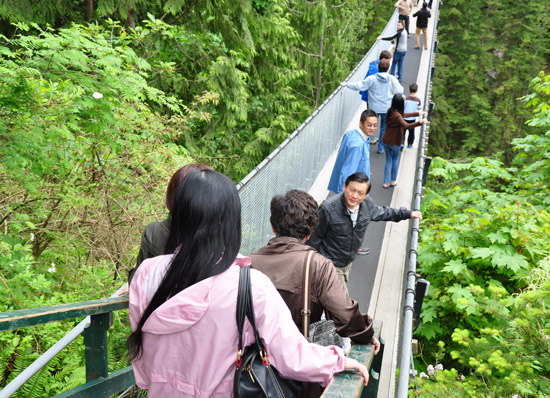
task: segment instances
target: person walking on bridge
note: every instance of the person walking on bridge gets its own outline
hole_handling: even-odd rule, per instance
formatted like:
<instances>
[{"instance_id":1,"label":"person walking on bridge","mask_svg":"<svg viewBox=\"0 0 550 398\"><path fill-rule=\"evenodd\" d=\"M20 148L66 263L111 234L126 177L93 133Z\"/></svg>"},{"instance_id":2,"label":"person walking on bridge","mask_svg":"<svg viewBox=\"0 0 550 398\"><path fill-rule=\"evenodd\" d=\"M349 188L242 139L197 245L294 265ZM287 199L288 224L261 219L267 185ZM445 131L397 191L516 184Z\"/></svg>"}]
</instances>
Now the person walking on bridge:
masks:
<instances>
[{"instance_id":1,"label":"person walking on bridge","mask_svg":"<svg viewBox=\"0 0 550 398\"><path fill-rule=\"evenodd\" d=\"M335 266L339 277L343 284L347 285L352 264L364 239L370 221L399 221L414 218L422 219L421 211L411 211L403 207L397 209L378 205L368 196L371 186L368 176L361 172L357 172L348 177L345 182L343 193L330 197L323 202L319 209L319 223L310 238L306 243L316 249L325 257L331 260Z\"/></svg>"},{"instance_id":2,"label":"person walking on bridge","mask_svg":"<svg viewBox=\"0 0 550 398\"><path fill-rule=\"evenodd\" d=\"M415 49L420 49L420 33L423 32L424 48L426 51L428 48L428 39L427 35L428 19L432 16L428 9L428 5L425 1L422 6L422 9L413 14L413 17L416 17L415 47Z\"/></svg>"},{"instance_id":3,"label":"person walking on bridge","mask_svg":"<svg viewBox=\"0 0 550 398\"><path fill-rule=\"evenodd\" d=\"M409 28L410 16L411 12L413 11L414 5L411 0L399 0L395 3L394 7L398 9L399 16L399 20L404 21L404 26L406 30L406 33L410 39L410 32Z\"/></svg>"},{"instance_id":4,"label":"person walking on bridge","mask_svg":"<svg viewBox=\"0 0 550 398\"><path fill-rule=\"evenodd\" d=\"M378 36L378 40L384 40L388 41L392 40L396 40L395 49L390 74L396 76L400 83L403 79L403 69L404 59L406 55L407 51L407 32L403 20L399 20L397 23L397 31L395 35L387 37Z\"/></svg>"},{"instance_id":5,"label":"person walking on bridge","mask_svg":"<svg viewBox=\"0 0 550 398\"><path fill-rule=\"evenodd\" d=\"M392 52L386 50L381 51L378 59L369 63L369 68L365 77L366 78L379 72L378 65L382 59L386 59L391 60L392 58ZM363 91L358 91L362 99L366 104L368 109L368 89ZM377 143L376 138L370 142L373 145Z\"/></svg>"},{"instance_id":6,"label":"person walking on bridge","mask_svg":"<svg viewBox=\"0 0 550 398\"><path fill-rule=\"evenodd\" d=\"M422 119L418 121L409 123L403 119L428 114L424 111L404 113L405 100L404 96L400 94L396 94L393 98L391 106L387 112L387 130L384 136L384 141L386 156L386 160L384 172L384 181L383 188L395 187L397 183L396 181L399 163L399 158L401 149L401 145L403 141L404 129L411 129L427 122L427 119Z\"/></svg>"},{"instance_id":7,"label":"person walking on bridge","mask_svg":"<svg viewBox=\"0 0 550 398\"><path fill-rule=\"evenodd\" d=\"M379 72L370 76L363 80L358 82L342 82L340 85L357 91L369 90L369 109L372 109L378 116L380 129L377 152L380 154L385 150L382 142L386 121L386 114L387 110L391 104L391 99L395 93L403 93L404 89L398 81L396 77L389 74L388 72L390 64L390 60L386 59L382 59L378 66Z\"/></svg>"},{"instance_id":8,"label":"person walking on bridge","mask_svg":"<svg viewBox=\"0 0 550 398\"><path fill-rule=\"evenodd\" d=\"M377 129L378 117L374 111L370 109L362 112L359 124L359 129L350 130L344 134L338 152L334 167L329 182L328 189L335 193L342 193L345 179L350 175L356 172L361 171L370 177L370 151L369 144L372 136Z\"/></svg>"}]
</instances>

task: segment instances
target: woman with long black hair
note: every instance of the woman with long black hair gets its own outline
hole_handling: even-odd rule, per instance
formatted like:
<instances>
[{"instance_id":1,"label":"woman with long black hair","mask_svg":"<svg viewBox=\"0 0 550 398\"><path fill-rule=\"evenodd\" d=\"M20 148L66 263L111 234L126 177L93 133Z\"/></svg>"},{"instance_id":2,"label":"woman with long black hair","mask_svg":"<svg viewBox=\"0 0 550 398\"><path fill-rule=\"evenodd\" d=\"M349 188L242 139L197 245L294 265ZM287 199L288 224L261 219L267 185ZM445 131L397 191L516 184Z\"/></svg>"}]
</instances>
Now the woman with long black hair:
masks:
<instances>
[{"instance_id":1,"label":"woman with long black hair","mask_svg":"<svg viewBox=\"0 0 550 398\"><path fill-rule=\"evenodd\" d=\"M232 397L237 355L238 335L236 320L236 307L240 268L251 265L249 258L238 255L241 239L241 210L239 197L233 182L225 176L212 170L191 172L178 186L171 214L171 228L167 246L176 247L175 253L145 260L137 270L130 288L130 319L133 331L127 342L137 384L149 391L149 397ZM345 357L343 351L337 347L324 347L308 343L297 328L286 305L269 279L259 271L250 270L256 325L272 364L283 377L327 384L334 374L346 368L359 370L367 383L368 379L367 369L356 361ZM250 323L246 322L243 333L244 348L254 342L254 334Z\"/></svg>"},{"instance_id":2,"label":"woman with long black hair","mask_svg":"<svg viewBox=\"0 0 550 398\"><path fill-rule=\"evenodd\" d=\"M426 114L428 113L423 111L408 113L404 113L405 97L401 94L395 94L392 99L392 103L386 114L386 128L383 139L386 156L386 161L384 171L384 179L383 188L393 187L397 185L397 175L399 163L399 158L403 136L404 129L410 129L425 123L427 119L422 119L413 123L408 123L403 119ZM390 181L391 174L391 183Z\"/></svg>"}]
</instances>

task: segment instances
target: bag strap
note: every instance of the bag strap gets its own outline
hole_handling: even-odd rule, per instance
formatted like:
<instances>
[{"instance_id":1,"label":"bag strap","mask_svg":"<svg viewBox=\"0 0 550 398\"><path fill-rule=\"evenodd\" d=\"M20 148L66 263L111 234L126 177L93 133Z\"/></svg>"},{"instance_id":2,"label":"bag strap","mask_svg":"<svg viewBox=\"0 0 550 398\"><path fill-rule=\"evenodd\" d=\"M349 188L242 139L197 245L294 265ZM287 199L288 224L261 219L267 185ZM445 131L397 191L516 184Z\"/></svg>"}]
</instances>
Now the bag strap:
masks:
<instances>
[{"instance_id":1,"label":"bag strap","mask_svg":"<svg viewBox=\"0 0 550 398\"><path fill-rule=\"evenodd\" d=\"M311 250L307 252L304 262L303 285L303 295L301 315L302 315L302 321L303 333L306 338L309 337L309 333L311 312L310 305L311 273L310 262L311 264L311 259L314 253L315 252Z\"/></svg>"},{"instance_id":2,"label":"bag strap","mask_svg":"<svg viewBox=\"0 0 550 398\"><path fill-rule=\"evenodd\" d=\"M390 76L390 82L392 90L392 94L395 94L395 90L394 88L393 81Z\"/></svg>"},{"instance_id":3,"label":"bag strap","mask_svg":"<svg viewBox=\"0 0 550 398\"><path fill-rule=\"evenodd\" d=\"M255 322L255 318L253 304L252 291L250 281L250 267L246 266L240 269L240 273L237 303L237 323L239 334L239 349L242 353L243 344L242 343L242 334L244 326L244 320L246 316L249 319L255 336L256 344L259 350L264 350L264 347L261 341Z\"/></svg>"},{"instance_id":4,"label":"bag strap","mask_svg":"<svg viewBox=\"0 0 550 398\"><path fill-rule=\"evenodd\" d=\"M240 367L241 363L242 355L242 350L243 346L242 341L242 337L244 322L248 305L247 301L248 297L247 290L247 286L249 286L249 272L243 271L245 268L241 268L240 272L238 290L236 315L238 332L239 333L238 350L237 363L237 367Z\"/></svg>"}]
</instances>

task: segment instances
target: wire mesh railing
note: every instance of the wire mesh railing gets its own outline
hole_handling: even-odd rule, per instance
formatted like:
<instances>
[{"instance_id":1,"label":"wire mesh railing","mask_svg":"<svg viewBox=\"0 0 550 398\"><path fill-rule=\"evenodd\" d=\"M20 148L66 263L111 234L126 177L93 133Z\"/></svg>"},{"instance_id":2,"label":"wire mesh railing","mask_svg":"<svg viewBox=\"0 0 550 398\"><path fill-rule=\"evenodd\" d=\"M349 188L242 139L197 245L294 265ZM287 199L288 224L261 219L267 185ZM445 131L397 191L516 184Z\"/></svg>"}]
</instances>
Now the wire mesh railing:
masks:
<instances>
[{"instance_id":1,"label":"wire mesh railing","mask_svg":"<svg viewBox=\"0 0 550 398\"><path fill-rule=\"evenodd\" d=\"M270 220L270 202L273 196L286 193L290 189L309 191L319 173L338 143L361 103L361 98L357 92L339 87L278 147L237 185L242 205L242 237L241 252L246 255L263 246L273 235ZM390 48L391 42L378 40L346 79L353 81L362 80L368 71L369 63L377 59L381 51ZM398 15L395 11L381 34L387 37L395 32Z\"/></svg>"}]
</instances>

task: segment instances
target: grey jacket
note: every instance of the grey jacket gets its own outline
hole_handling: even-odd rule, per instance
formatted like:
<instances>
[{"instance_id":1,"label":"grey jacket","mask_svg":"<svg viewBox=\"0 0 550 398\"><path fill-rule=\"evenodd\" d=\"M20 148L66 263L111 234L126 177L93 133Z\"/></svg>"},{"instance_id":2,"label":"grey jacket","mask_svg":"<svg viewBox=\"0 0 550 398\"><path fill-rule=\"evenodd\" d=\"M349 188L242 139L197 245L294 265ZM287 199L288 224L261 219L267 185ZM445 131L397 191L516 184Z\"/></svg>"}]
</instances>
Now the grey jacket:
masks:
<instances>
[{"instance_id":1,"label":"grey jacket","mask_svg":"<svg viewBox=\"0 0 550 398\"><path fill-rule=\"evenodd\" d=\"M140 265L145 259L154 257L165 254L165 247L168 240L171 223L169 219L159 222L152 222L145 227L142 237L141 244L135 267L129 271L128 283L130 284L134 273Z\"/></svg>"},{"instance_id":2,"label":"grey jacket","mask_svg":"<svg viewBox=\"0 0 550 398\"><path fill-rule=\"evenodd\" d=\"M315 231L306 243L316 249L324 256L332 261L336 267L345 267L353 261L363 241L368 226L371 221L399 221L411 218L411 211L403 207L397 209L375 204L369 196L360 205L356 226L354 227L348 213L343 194L342 193L329 198L322 203L319 209L319 223Z\"/></svg>"}]
</instances>

